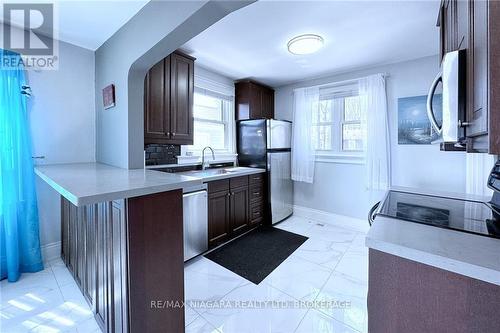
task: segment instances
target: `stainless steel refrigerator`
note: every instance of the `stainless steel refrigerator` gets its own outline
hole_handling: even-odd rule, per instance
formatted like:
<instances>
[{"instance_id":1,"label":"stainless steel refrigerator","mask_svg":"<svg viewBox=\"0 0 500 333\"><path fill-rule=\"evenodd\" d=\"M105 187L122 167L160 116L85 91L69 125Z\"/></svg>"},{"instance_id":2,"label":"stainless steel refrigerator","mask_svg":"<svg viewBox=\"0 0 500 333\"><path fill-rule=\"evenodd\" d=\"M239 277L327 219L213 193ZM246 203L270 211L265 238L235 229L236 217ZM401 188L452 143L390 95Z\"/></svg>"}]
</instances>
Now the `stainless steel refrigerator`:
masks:
<instances>
[{"instance_id":1,"label":"stainless steel refrigerator","mask_svg":"<svg viewBox=\"0 0 500 333\"><path fill-rule=\"evenodd\" d=\"M291 179L291 138L292 124L288 121L258 119L260 120L242 120L237 123L237 137L238 165L243 166L268 169L268 196L270 203L271 220L272 224L278 223L293 214L293 183Z\"/></svg>"}]
</instances>

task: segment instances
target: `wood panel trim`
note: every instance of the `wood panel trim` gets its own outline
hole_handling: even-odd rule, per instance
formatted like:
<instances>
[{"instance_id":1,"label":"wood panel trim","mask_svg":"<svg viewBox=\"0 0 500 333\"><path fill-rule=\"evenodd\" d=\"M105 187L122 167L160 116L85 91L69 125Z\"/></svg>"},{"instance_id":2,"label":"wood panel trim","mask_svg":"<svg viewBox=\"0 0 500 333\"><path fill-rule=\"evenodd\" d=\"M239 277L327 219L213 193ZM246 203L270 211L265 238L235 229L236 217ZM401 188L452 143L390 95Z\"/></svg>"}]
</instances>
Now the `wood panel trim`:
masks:
<instances>
[{"instance_id":1,"label":"wood panel trim","mask_svg":"<svg viewBox=\"0 0 500 333\"><path fill-rule=\"evenodd\" d=\"M128 218L129 264L129 328L131 332L184 332L184 308L159 308L160 303L169 301L184 302L184 283L182 190L173 191L160 193L128 199Z\"/></svg>"},{"instance_id":2,"label":"wood panel trim","mask_svg":"<svg viewBox=\"0 0 500 333\"><path fill-rule=\"evenodd\" d=\"M489 53L488 51L489 57L489 100L488 104L489 108L489 153L499 155L500 153L500 1L488 1L489 7Z\"/></svg>"}]
</instances>

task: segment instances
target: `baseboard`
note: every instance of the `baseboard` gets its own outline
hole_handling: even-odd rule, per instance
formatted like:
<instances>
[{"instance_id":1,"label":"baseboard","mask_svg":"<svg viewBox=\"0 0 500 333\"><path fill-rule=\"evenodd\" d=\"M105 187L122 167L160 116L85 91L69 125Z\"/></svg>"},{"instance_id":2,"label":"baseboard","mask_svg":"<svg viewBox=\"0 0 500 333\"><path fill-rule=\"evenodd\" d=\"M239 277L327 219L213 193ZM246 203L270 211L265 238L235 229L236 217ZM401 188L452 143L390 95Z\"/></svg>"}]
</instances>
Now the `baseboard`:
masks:
<instances>
[{"instance_id":1,"label":"baseboard","mask_svg":"<svg viewBox=\"0 0 500 333\"><path fill-rule=\"evenodd\" d=\"M43 262L46 263L53 260L60 258L61 254L61 242L60 241L56 242L55 242L44 245L41 246L41 251Z\"/></svg>"},{"instance_id":2,"label":"baseboard","mask_svg":"<svg viewBox=\"0 0 500 333\"><path fill-rule=\"evenodd\" d=\"M293 207L294 211L294 215L299 217L308 218L327 224L329 224L356 231L366 233L369 229L369 224L367 220L342 215L314 209L302 206L294 205Z\"/></svg>"}]
</instances>

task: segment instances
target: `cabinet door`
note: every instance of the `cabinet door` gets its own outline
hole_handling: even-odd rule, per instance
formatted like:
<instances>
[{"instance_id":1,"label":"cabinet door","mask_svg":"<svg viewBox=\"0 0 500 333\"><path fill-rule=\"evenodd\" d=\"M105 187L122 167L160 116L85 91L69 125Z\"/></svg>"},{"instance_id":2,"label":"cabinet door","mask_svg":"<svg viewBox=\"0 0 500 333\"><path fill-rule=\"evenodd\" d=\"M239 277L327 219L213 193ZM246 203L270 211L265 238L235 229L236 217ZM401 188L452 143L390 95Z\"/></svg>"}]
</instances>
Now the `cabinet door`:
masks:
<instances>
[{"instance_id":1,"label":"cabinet door","mask_svg":"<svg viewBox=\"0 0 500 333\"><path fill-rule=\"evenodd\" d=\"M112 201L111 208L112 211L108 239L110 242L110 258L109 262L111 275L110 280L112 286L110 292L110 324L112 332L128 332L127 317L127 285L126 281L127 271L127 242L126 227L125 200Z\"/></svg>"},{"instance_id":2,"label":"cabinet door","mask_svg":"<svg viewBox=\"0 0 500 333\"><path fill-rule=\"evenodd\" d=\"M245 227L247 227L249 222L248 206L249 202L249 191L248 186L246 186L233 189L231 189L231 195L230 193L231 203L231 233L238 233L244 231Z\"/></svg>"},{"instance_id":3,"label":"cabinet door","mask_svg":"<svg viewBox=\"0 0 500 333\"><path fill-rule=\"evenodd\" d=\"M274 90L268 88L264 88L263 90L262 97L262 117L267 119L271 119L274 118Z\"/></svg>"},{"instance_id":4,"label":"cabinet door","mask_svg":"<svg viewBox=\"0 0 500 333\"><path fill-rule=\"evenodd\" d=\"M99 203L98 207L96 228L97 236L96 234L97 248L96 297L95 305L96 319L104 332L109 332L109 303L110 305L108 280L109 272L108 264L109 252L107 237L108 233L108 222L109 218L108 216L109 212L108 203Z\"/></svg>"},{"instance_id":5,"label":"cabinet door","mask_svg":"<svg viewBox=\"0 0 500 333\"><path fill-rule=\"evenodd\" d=\"M144 131L145 141L147 143L161 142L170 138L170 116L169 112L170 98L170 57L167 57L153 66L149 71L145 79Z\"/></svg>"},{"instance_id":6,"label":"cabinet door","mask_svg":"<svg viewBox=\"0 0 500 333\"><path fill-rule=\"evenodd\" d=\"M69 204L70 204L68 200L61 196L61 239L62 243L61 250L61 257L67 267L69 264L69 227L70 219Z\"/></svg>"},{"instance_id":7,"label":"cabinet door","mask_svg":"<svg viewBox=\"0 0 500 333\"><path fill-rule=\"evenodd\" d=\"M85 217L86 224L85 226L86 240L85 253L86 251L85 260L85 268L84 296L95 311L95 297L96 273L96 267L97 263L96 252L96 205L90 205L85 207Z\"/></svg>"},{"instance_id":8,"label":"cabinet door","mask_svg":"<svg viewBox=\"0 0 500 333\"><path fill-rule=\"evenodd\" d=\"M470 94L468 116L469 125L466 130L467 136L472 137L487 133L488 129L488 71L488 2L484 1L472 1L470 9L471 11L471 42L468 62L469 70L468 84Z\"/></svg>"},{"instance_id":9,"label":"cabinet door","mask_svg":"<svg viewBox=\"0 0 500 333\"><path fill-rule=\"evenodd\" d=\"M249 94L250 99L249 103L250 107L249 112L250 110L250 119L259 119L263 118L262 103L262 95L263 91L262 87L256 84L251 82L250 84L249 82L250 92L250 96Z\"/></svg>"},{"instance_id":10,"label":"cabinet door","mask_svg":"<svg viewBox=\"0 0 500 333\"><path fill-rule=\"evenodd\" d=\"M170 89L171 93L170 113L171 129L171 135L172 143L183 144L193 144L193 106L194 76L194 60L175 53L170 55L171 61L171 70L170 77L171 85Z\"/></svg>"},{"instance_id":11,"label":"cabinet door","mask_svg":"<svg viewBox=\"0 0 500 333\"><path fill-rule=\"evenodd\" d=\"M456 6L456 10L457 20L456 18L457 26L457 35L458 49L462 50L466 50L468 48L469 32L469 0L458 0Z\"/></svg>"},{"instance_id":12,"label":"cabinet door","mask_svg":"<svg viewBox=\"0 0 500 333\"><path fill-rule=\"evenodd\" d=\"M229 191L225 190L212 193L209 193L208 200L208 239L209 247L212 247L226 240L229 236L230 224L229 222L230 216Z\"/></svg>"},{"instance_id":13,"label":"cabinet door","mask_svg":"<svg viewBox=\"0 0 500 333\"><path fill-rule=\"evenodd\" d=\"M79 286L83 291L84 285L86 270L85 264L86 258L85 259L86 251L85 252L86 244L86 234L85 230L86 220L85 207L76 207L76 243L76 261L74 274L75 280Z\"/></svg>"},{"instance_id":14,"label":"cabinet door","mask_svg":"<svg viewBox=\"0 0 500 333\"><path fill-rule=\"evenodd\" d=\"M77 218L78 220L77 211L77 207L70 203L69 206L69 228L68 232L69 236L68 240L69 244L68 249L69 247L69 253L67 265L68 269L74 274L77 266Z\"/></svg>"}]
</instances>

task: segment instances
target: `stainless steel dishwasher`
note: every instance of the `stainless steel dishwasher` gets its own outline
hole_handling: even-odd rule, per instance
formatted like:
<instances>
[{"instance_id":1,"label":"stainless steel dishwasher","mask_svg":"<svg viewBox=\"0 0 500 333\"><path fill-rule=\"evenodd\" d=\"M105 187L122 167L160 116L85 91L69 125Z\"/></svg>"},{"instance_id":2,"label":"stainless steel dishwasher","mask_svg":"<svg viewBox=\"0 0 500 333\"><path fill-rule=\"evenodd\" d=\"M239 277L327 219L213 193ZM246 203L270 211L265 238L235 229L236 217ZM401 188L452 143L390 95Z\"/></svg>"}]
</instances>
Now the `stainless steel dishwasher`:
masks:
<instances>
[{"instance_id":1,"label":"stainless steel dishwasher","mask_svg":"<svg viewBox=\"0 0 500 333\"><path fill-rule=\"evenodd\" d=\"M184 245L184 262L208 250L208 204L207 185L204 184L199 186L187 188L184 189L183 198L183 223Z\"/></svg>"}]
</instances>

